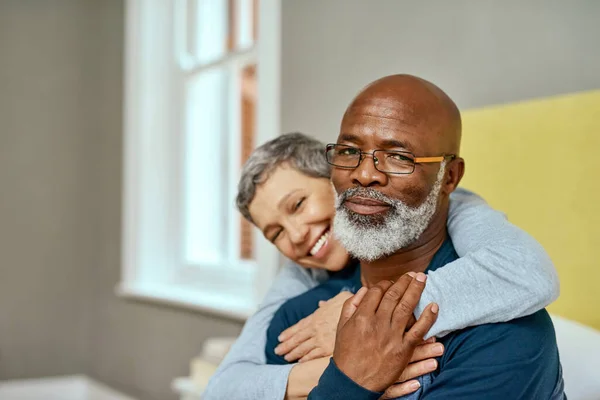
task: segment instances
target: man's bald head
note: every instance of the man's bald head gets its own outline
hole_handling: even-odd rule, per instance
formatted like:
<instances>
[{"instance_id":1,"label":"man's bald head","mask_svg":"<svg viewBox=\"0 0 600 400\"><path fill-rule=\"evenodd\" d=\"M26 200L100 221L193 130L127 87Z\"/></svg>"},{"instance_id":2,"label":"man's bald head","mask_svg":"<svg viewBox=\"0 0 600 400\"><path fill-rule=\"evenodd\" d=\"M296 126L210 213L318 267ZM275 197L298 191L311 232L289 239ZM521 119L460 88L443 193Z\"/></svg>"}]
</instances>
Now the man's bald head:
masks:
<instances>
[{"instance_id":1,"label":"man's bald head","mask_svg":"<svg viewBox=\"0 0 600 400\"><path fill-rule=\"evenodd\" d=\"M454 101L441 89L429 81L411 75L399 74L384 77L373 82L367 86L352 100L345 113L342 123L359 115L402 120L406 124L418 128L422 134L427 135L425 140L439 142L439 151L449 154L459 155L462 125L460 113Z\"/></svg>"}]
</instances>

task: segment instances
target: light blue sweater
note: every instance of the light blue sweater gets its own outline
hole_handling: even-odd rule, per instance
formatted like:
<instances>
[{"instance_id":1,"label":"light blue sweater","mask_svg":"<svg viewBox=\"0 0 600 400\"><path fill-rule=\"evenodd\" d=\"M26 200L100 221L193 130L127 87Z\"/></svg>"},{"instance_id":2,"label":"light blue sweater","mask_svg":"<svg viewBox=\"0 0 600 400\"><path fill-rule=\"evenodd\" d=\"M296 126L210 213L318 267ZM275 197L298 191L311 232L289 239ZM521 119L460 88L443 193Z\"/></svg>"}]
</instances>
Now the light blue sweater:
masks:
<instances>
[{"instance_id":1,"label":"light blue sweater","mask_svg":"<svg viewBox=\"0 0 600 400\"><path fill-rule=\"evenodd\" d=\"M415 313L417 319L428 303L437 302L441 311L437 321L427 336L441 337L455 330L486 323L503 322L531 314L545 307L559 296L559 281L553 264L546 252L531 236L510 223L502 213L494 210L480 197L464 189L458 189L451 196L448 229L457 253L461 258L429 274L427 284ZM241 334L212 378L203 396L203 400L280 400L284 399L289 374L294 365L266 365L264 352L266 341L266 332L273 315L284 302L316 286L324 277L323 271L308 270L290 262L282 269L257 312L247 321Z\"/></svg>"}]
</instances>

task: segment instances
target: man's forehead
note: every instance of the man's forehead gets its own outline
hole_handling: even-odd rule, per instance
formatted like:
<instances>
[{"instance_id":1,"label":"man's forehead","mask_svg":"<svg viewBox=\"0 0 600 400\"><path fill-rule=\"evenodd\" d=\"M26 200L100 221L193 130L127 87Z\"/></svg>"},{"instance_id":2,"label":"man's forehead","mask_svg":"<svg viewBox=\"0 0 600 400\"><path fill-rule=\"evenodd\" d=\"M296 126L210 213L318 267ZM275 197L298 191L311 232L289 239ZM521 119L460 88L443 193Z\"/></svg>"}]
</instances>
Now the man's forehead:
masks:
<instances>
[{"instance_id":1,"label":"man's forehead","mask_svg":"<svg viewBox=\"0 0 600 400\"><path fill-rule=\"evenodd\" d=\"M388 95L386 96L377 96L361 98L354 101L347 109L343 119L359 116L370 116L391 119L397 119L405 121L411 119L417 119L422 113L414 102L408 100L401 97Z\"/></svg>"},{"instance_id":2,"label":"man's forehead","mask_svg":"<svg viewBox=\"0 0 600 400\"><path fill-rule=\"evenodd\" d=\"M362 127L356 126L356 129L350 129L342 131L338 137L338 143L354 145L365 151L372 147L372 149L389 149L404 150L413 152L418 150L419 146L417 142L408 134L404 134L400 131L382 130L378 130L363 126Z\"/></svg>"},{"instance_id":3,"label":"man's forehead","mask_svg":"<svg viewBox=\"0 0 600 400\"><path fill-rule=\"evenodd\" d=\"M420 147L418 142L423 141L427 128L413 118L397 114L393 117L384 116L373 113L352 112L347 114L343 120L338 138L338 142L349 142L359 146L371 144L381 149L392 148L401 148L410 151L415 151Z\"/></svg>"}]
</instances>

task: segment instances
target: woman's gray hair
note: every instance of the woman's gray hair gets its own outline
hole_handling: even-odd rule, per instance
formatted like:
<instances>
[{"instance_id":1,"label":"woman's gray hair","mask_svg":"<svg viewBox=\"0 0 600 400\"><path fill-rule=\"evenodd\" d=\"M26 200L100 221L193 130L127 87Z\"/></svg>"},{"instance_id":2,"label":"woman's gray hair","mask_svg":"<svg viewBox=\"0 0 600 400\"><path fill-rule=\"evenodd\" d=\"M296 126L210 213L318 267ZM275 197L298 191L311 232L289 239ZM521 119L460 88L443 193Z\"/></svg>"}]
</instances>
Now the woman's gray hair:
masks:
<instances>
[{"instance_id":1,"label":"woman's gray hair","mask_svg":"<svg viewBox=\"0 0 600 400\"><path fill-rule=\"evenodd\" d=\"M300 172L311 177L330 178L330 166L326 161L325 145L319 141L304 134L296 132L282 135L265 143L254 150L242 168L236 200L236 207L248 221L253 222L249 210L249 206L256 193L257 186L266 181L275 168L283 163L287 163Z\"/></svg>"}]
</instances>

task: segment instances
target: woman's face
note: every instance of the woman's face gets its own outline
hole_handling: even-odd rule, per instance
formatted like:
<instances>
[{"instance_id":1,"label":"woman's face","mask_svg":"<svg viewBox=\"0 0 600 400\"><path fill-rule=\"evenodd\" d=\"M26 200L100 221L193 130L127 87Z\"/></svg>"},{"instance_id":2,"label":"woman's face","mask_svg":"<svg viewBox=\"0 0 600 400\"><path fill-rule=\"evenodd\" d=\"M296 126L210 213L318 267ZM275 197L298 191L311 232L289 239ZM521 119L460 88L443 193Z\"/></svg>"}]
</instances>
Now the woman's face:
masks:
<instances>
[{"instance_id":1,"label":"woman's face","mask_svg":"<svg viewBox=\"0 0 600 400\"><path fill-rule=\"evenodd\" d=\"M258 186L253 200L249 206L250 213L257 227L262 231L264 236L275 245L282 254L302 266L337 271L344 268L350 258L341 244L334 239L331 231L335 210L334 204L335 194L329 179L310 177L283 163L274 170L266 181Z\"/></svg>"}]
</instances>

